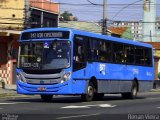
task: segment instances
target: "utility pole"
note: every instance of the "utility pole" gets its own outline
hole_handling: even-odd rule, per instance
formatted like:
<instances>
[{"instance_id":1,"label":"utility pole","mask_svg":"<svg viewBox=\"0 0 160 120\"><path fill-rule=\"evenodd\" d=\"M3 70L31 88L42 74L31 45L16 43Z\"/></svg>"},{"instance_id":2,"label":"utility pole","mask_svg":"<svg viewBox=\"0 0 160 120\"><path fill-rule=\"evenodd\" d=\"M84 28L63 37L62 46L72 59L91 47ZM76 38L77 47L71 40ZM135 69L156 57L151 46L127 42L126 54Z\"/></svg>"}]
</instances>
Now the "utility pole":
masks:
<instances>
[{"instance_id":1,"label":"utility pole","mask_svg":"<svg viewBox=\"0 0 160 120\"><path fill-rule=\"evenodd\" d=\"M107 4L107 0L103 0L103 20L102 29L102 33L103 35L107 35L107 23L106 25L107 21L106 12Z\"/></svg>"},{"instance_id":2,"label":"utility pole","mask_svg":"<svg viewBox=\"0 0 160 120\"><path fill-rule=\"evenodd\" d=\"M25 0L25 18L24 25L24 29L26 29L30 27L29 25L30 21L30 13L31 15L29 2L28 0Z\"/></svg>"},{"instance_id":3,"label":"utility pole","mask_svg":"<svg viewBox=\"0 0 160 120\"><path fill-rule=\"evenodd\" d=\"M59 0L59 4L58 8L59 6L58 10L59 8L58 19L58 25L59 27L60 19L60 8L61 0Z\"/></svg>"},{"instance_id":4,"label":"utility pole","mask_svg":"<svg viewBox=\"0 0 160 120\"><path fill-rule=\"evenodd\" d=\"M45 1L42 0L41 3L42 7L41 16L41 29L43 26L44 17L43 8L44 4L42 3Z\"/></svg>"}]
</instances>

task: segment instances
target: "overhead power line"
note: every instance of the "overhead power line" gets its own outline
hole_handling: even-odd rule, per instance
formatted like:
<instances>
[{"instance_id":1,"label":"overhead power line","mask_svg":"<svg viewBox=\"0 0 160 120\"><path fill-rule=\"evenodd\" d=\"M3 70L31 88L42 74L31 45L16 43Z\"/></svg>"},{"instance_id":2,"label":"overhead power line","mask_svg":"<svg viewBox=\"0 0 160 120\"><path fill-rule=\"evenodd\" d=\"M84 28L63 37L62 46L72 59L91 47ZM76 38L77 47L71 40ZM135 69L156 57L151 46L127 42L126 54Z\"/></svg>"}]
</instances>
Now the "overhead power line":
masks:
<instances>
[{"instance_id":1,"label":"overhead power line","mask_svg":"<svg viewBox=\"0 0 160 120\"><path fill-rule=\"evenodd\" d=\"M119 15L120 13L121 12L128 7L138 2L140 2L144 0L139 0L137 1L136 1L132 3L127 5L121 9L113 16L112 21L116 16L117 18L118 13Z\"/></svg>"},{"instance_id":2,"label":"overhead power line","mask_svg":"<svg viewBox=\"0 0 160 120\"><path fill-rule=\"evenodd\" d=\"M93 5L104 6L102 4L98 4L94 3L89 0L86 1Z\"/></svg>"}]
</instances>

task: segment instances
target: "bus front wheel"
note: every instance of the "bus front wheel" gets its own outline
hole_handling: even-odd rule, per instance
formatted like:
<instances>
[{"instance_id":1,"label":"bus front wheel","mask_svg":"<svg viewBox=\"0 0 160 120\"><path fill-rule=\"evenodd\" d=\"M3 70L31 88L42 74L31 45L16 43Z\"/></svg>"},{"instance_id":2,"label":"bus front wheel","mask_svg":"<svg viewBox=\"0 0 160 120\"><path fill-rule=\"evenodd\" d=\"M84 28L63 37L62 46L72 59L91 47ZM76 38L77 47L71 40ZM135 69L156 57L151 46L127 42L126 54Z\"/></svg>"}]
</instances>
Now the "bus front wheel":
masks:
<instances>
[{"instance_id":1,"label":"bus front wheel","mask_svg":"<svg viewBox=\"0 0 160 120\"><path fill-rule=\"evenodd\" d=\"M43 102L50 102L52 100L53 96L54 95L41 95L41 98Z\"/></svg>"},{"instance_id":2,"label":"bus front wheel","mask_svg":"<svg viewBox=\"0 0 160 120\"><path fill-rule=\"evenodd\" d=\"M122 93L122 97L126 99L135 99L137 96L138 90L138 86L136 82L134 81L133 81L131 89L131 92L127 93Z\"/></svg>"},{"instance_id":3,"label":"bus front wheel","mask_svg":"<svg viewBox=\"0 0 160 120\"><path fill-rule=\"evenodd\" d=\"M92 82L89 82L89 83L87 87L87 93L86 94L82 94L81 97L82 101L88 102L93 100L95 92L95 90L94 86Z\"/></svg>"}]
</instances>

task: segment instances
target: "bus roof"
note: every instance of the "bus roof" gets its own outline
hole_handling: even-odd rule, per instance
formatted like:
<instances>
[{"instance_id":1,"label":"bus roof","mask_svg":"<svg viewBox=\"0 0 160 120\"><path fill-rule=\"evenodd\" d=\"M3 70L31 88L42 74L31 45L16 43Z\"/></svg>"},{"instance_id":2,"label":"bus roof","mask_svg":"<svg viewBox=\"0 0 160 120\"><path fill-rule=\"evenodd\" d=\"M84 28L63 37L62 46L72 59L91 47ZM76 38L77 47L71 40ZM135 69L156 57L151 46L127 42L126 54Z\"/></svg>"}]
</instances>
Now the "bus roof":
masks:
<instances>
[{"instance_id":1,"label":"bus roof","mask_svg":"<svg viewBox=\"0 0 160 120\"><path fill-rule=\"evenodd\" d=\"M148 47L152 48L152 45L145 43L140 42L126 39L122 38L120 38L109 36L99 34L95 33L93 33L86 31L79 30L70 28L35 28L31 29L28 29L23 31L22 33L27 32L43 31L49 31L53 30L60 31L68 31L73 34L84 35L84 36L93 37L101 39L104 39L112 41L119 42L123 43L136 45L141 46Z\"/></svg>"}]
</instances>

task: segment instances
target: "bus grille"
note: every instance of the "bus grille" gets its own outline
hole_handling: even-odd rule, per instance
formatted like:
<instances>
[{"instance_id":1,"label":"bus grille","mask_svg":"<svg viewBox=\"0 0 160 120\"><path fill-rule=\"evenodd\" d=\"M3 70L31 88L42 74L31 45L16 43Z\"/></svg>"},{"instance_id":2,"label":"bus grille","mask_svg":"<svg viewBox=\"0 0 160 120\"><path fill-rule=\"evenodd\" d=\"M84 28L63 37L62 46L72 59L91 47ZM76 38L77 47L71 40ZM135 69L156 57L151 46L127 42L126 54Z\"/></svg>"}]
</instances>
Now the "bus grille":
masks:
<instances>
[{"instance_id":1,"label":"bus grille","mask_svg":"<svg viewBox=\"0 0 160 120\"><path fill-rule=\"evenodd\" d=\"M30 84L57 84L61 82L63 78L64 73L62 70L62 72L54 74L28 74L24 72L21 73L21 75L26 82Z\"/></svg>"}]
</instances>

